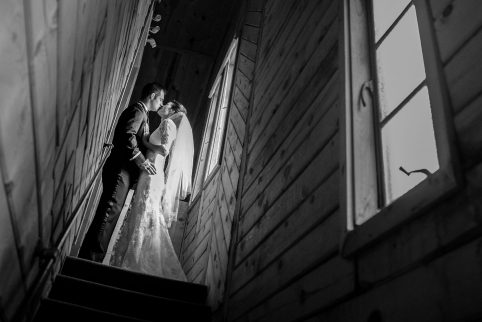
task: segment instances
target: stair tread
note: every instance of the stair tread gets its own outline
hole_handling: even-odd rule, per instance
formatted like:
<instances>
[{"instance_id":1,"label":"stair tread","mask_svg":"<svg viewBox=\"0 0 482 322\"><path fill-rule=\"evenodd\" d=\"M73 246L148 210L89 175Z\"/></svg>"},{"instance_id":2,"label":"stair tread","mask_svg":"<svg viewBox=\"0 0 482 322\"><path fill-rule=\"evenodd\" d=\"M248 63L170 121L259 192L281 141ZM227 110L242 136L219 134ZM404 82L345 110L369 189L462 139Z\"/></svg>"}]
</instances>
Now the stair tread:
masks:
<instances>
[{"instance_id":1,"label":"stair tread","mask_svg":"<svg viewBox=\"0 0 482 322\"><path fill-rule=\"evenodd\" d=\"M129 322L149 322L150 320L141 319L133 317L127 316L83 306L59 300L47 298L42 300L41 305L34 320L39 322L44 321L84 321L89 318L95 318L102 321L108 322L112 321ZM67 319L65 315L67 311L69 315Z\"/></svg>"},{"instance_id":2,"label":"stair tread","mask_svg":"<svg viewBox=\"0 0 482 322\"><path fill-rule=\"evenodd\" d=\"M104 311L113 312L123 315L141 317L145 319L151 319L157 317L161 311L165 317L189 317L198 316L204 318L209 317L210 313L209 307L205 305L193 302L182 301L178 299L162 297L107 285L60 274L56 278L49 295L49 298L71 303Z\"/></svg>"},{"instance_id":3,"label":"stair tread","mask_svg":"<svg viewBox=\"0 0 482 322\"><path fill-rule=\"evenodd\" d=\"M90 281L97 283L130 290L163 297L169 297L185 301L189 301L203 304L207 296L207 287L204 285L174 280L110 266L87 260L73 257L67 257L62 267L61 274Z\"/></svg>"}]
</instances>

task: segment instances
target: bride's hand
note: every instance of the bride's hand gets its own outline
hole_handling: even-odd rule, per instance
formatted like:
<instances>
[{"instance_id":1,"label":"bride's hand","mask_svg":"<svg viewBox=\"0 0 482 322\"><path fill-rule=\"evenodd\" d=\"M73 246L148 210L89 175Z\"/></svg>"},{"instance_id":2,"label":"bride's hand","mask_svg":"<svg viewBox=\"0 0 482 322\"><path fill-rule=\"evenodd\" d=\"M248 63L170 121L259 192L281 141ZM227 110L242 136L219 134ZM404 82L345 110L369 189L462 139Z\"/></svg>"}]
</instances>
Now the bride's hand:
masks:
<instances>
[{"instance_id":1,"label":"bride's hand","mask_svg":"<svg viewBox=\"0 0 482 322\"><path fill-rule=\"evenodd\" d=\"M146 140L143 139L144 146L153 151L156 153L163 155L161 156L165 156L167 155L167 151L165 147L162 145L155 145L149 142L148 139Z\"/></svg>"},{"instance_id":2,"label":"bride's hand","mask_svg":"<svg viewBox=\"0 0 482 322\"><path fill-rule=\"evenodd\" d=\"M166 156L167 154L167 152L164 146L162 145L153 145L153 150L157 153L163 155L161 156Z\"/></svg>"}]
</instances>

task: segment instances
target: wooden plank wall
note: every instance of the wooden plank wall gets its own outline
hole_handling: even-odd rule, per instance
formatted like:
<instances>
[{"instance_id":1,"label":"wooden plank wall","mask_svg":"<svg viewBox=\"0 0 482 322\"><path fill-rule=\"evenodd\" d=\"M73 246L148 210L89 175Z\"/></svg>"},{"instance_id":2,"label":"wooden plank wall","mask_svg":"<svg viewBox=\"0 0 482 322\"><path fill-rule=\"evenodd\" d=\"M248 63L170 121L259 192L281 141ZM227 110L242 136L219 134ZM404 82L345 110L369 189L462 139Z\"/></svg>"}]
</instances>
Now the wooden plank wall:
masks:
<instances>
[{"instance_id":1,"label":"wooden plank wall","mask_svg":"<svg viewBox=\"0 0 482 322\"><path fill-rule=\"evenodd\" d=\"M206 187L200 192L200 196L190 207L182 248L182 263L189 280L206 284L209 288L208 302L212 307L213 311L219 312L223 300L228 259L228 252L230 248L232 224L234 215L242 154L245 139L246 121L248 113L256 56L262 13L263 1L248 1L240 15L241 21L236 68L234 72L234 82L229 110L225 141L221 164ZM227 35L228 46L235 35ZM224 59L224 53L221 53L220 59Z\"/></svg>"},{"instance_id":2,"label":"wooden plank wall","mask_svg":"<svg viewBox=\"0 0 482 322\"><path fill-rule=\"evenodd\" d=\"M228 299L227 321L477 321L482 319L482 280L480 272L482 268L482 198L482 64L480 60L482 52L482 2L474 0L430 0L434 27L452 106L456 137L465 181L460 190L427 211L417 219L403 225L385 239L349 259L342 257L339 252L343 219L340 210L340 185L338 120L342 109L339 98L341 85L338 48L340 21L339 3L330 0L284 1L268 0L265 8L262 35L254 77L252 112L248 118L249 137L247 167L244 183L233 271Z\"/></svg>"},{"instance_id":3,"label":"wooden plank wall","mask_svg":"<svg viewBox=\"0 0 482 322\"><path fill-rule=\"evenodd\" d=\"M119 103L138 49L143 50L142 28L148 21L151 0L127 1L80 1L30 0L24 1L6 0L0 4L1 31L0 42L2 53L0 60L0 99L1 103L0 136L0 227L0 317L1 321L11 319L32 288L40 273L37 246L55 247L71 220L74 210L84 211L99 194L91 183L102 160L103 146L116 115ZM61 252L68 253L82 221L77 220Z\"/></svg>"}]
</instances>

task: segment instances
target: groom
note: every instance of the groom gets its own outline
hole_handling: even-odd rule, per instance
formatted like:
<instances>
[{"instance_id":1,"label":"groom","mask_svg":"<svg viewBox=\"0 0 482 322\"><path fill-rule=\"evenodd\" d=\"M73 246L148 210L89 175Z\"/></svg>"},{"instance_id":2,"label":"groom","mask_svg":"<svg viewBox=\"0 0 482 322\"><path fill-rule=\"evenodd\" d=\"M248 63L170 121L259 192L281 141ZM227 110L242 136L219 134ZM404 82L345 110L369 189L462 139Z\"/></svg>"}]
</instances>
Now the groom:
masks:
<instances>
[{"instance_id":1,"label":"groom","mask_svg":"<svg viewBox=\"0 0 482 322\"><path fill-rule=\"evenodd\" d=\"M139 177L141 171L145 171L151 175L157 173L154 165L144 156L145 148L142 144L143 133L148 132L148 120L147 115L148 111L157 111L162 105L166 91L159 83L150 83L143 87L141 100L125 109L121 114L115 129L112 142L114 146L102 170L102 177L103 191L94 217L86 235L79 253L79 257L101 262L105 256L110 239L127 196L129 190Z\"/></svg>"}]
</instances>

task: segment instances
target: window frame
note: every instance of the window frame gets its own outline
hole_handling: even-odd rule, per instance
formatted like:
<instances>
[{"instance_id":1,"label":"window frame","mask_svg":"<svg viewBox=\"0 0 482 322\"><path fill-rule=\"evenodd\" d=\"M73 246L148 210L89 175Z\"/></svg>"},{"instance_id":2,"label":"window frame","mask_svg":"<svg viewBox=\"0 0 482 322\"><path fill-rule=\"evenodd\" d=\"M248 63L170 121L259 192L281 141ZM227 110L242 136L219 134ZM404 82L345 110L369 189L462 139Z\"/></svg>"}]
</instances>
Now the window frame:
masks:
<instances>
[{"instance_id":1,"label":"window frame","mask_svg":"<svg viewBox=\"0 0 482 322\"><path fill-rule=\"evenodd\" d=\"M208 96L209 100L209 109L207 119L203 133L201 150L198 159L194 183L195 183L191 204L195 202L200 193L210 182L220 167L223 158L225 142L233 89L234 85L235 68L237 57L239 39L236 36L232 41L219 68ZM213 138L219 123L220 111L223 104L223 97L227 87L229 89L226 105L225 121L219 137L220 143L220 147L215 165L208 174L208 168L210 164L212 155L211 154L214 145ZM232 64L230 84L226 79L227 75L230 71L229 69ZM217 91L219 95L213 107L213 98ZM201 182L197 182L201 177ZM206 140L209 142L205 145ZM232 55L234 58L230 59Z\"/></svg>"},{"instance_id":2,"label":"window frame","mask_svg":"<svg viewBox=\"0 0 482 322\"><path fill-rule=\"evenodd\" d=\"M454 124L449 97L432 22L428 0L412 0L416 10L426 74L426 83L429 94L439 165L439 170L397 199L380 209L379 204L380 193L378 188L380 183L378 171L384 171L380 167L375 145L366 143L378 140L374 125L374 112L373 97L367 100L369 105L361 108L359 102L365 85L376 87L373 83L373 64L370 40L371 25L368 0L343 0L341 4L342 24L340 40L340 61L342 81L341 92L342 105L341 126L341 138L343 147L341 151L341 204L343 231L341 249L342 255L349 256L370 245L408 220L412 219L447 195L460 187L461 179L460 165L456 151ZM369 218L359 226L354 223L358 212L369 212ZM365 142L364 146L356 142Z\"/></svg>"},{"instance_id":3,"label":"window frame","mask_svg":"<svg viewBox=\"0 0 482 322\"><path fill-rule=\"evenodd\" d=\"M221 120L221 115L220 115L223 104L224 93L226 89L225 87L227 86L226 81L228 70L226 70L227 65L222 67L222 68L216 80L216 84L213 88L210 98L215 95L217 91L218 98L217 98L214 115L214 120L211 131L209 148L207 152L206 163L206 167L204 177L205 182L211 181L208 179L214 174L221 163L224 147L223 143L226 130L226 119L224 125L219 134L217 134L221 136L219 138L221 146L218 152L217 161L216 159L214 163L214 167L210 168L211 163L215 157L213 154L215 134L218 128L219 124ZM226 106L227 111L224 117L228 118L229 102Z\"/></svg>"}]
</instances>

